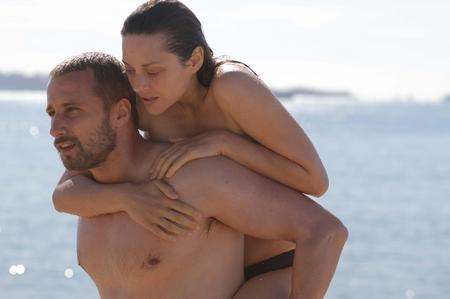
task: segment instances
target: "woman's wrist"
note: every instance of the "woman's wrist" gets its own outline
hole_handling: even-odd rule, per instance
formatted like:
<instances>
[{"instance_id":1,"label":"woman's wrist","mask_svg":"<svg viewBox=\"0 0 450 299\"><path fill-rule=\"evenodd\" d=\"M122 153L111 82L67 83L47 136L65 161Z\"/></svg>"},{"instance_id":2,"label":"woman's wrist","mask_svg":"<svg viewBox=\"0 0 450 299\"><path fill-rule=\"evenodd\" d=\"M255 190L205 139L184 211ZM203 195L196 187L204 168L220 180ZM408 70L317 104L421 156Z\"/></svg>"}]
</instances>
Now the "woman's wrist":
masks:
<instances>
[{"instance_id":1,"label":"woman's wrist","mask_svg":"<svg viewBox=\"0 0 450 299\"><path fill-rule=\"evenodd\" d=\"M237 139L238 136L234 133L228 131L224 131L220 133L220 147L219 154L223 155L224 156L230 157L235 150L236 149Z\"/></svg>"}]
</instances>

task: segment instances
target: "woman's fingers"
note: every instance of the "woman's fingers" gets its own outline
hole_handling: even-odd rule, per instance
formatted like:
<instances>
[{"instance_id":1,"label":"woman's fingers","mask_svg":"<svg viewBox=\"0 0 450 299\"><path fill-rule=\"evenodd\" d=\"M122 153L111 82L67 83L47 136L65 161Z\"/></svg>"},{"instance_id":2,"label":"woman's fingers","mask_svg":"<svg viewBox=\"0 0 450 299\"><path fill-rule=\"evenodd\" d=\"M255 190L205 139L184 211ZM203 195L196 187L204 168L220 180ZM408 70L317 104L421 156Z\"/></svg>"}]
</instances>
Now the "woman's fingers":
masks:
<instances>
[{"instance_id":1,"label":"woman's fingers","mask_svg":"<svg viewBox=\"0 0 450 299\"><path fill-rule=\"evenodd\" d=\"M186 154L186 149L182 148L181 148L177 150L179 151L174 152L169 156L165 159L165 160L161 165L159 170L157 170L157 178L160 179L164 178L167 172L167 171L170 167L175 159L176 159L180 156Z\"/></svg>"},{"instance_id":2,"label":"woman's fingers","mask_svg":"<svg viewBox=\"0 0 450 299\"><path fill-rule=\"evenodd\" d=\"M153 182L164 195L171 199L178 199L178 195L174 188L163 180L154 180Z\"/></svg>"},{"instance_id":3,"label":"woman's fingers","mask_svg":"<svg viewBox=\"0 0 450 299\"><path fill-rule=\"evenodd\" d=\"M183 166L188 162L192 160L197 159L201 156L195 153L195 151L191 150L192 151L185 152L181 155L180 155L173 160L170 166L171 167L167 169L166 173L166 177L170 178L171 177Z\"/></svg>"},{"instance_id":4,"label":"woman's fingers","mask_svg":"<svg viewBox=\"0 0 450 299\"><path fill-rule=\"evenodd\" d=\"M154 161L150 172L153 176L155 179L158 172L158 171L165 160L175 152L184 147L192 143L192 139L183 139L182 141L175 143L167 149L160 154Z\"/></svg>"},{"instance_id":5,"label":"woman's fingers","mask_svg":"<svg viewBox=\"0 0 450 299\"><path fill-rule=\"evenodd\" d=\"M154 179L155 175L155 171L157 170L160 163L162 163L163 158L171 151L175 149L176 147L176 145L172 145L167 149L161 152L153 161L152 165L150 169L150 178L153 179Z\"/></svg>"},{"instance_id":6,"label":"woman's fingers","mask_svg":"<svg viewBox=\"0 0 450 299\"><path fill-rule=\"evenodd\" d=\"M162 165L165 161L172 153L177 151L181 146L181 144L174 144L166 150L161 153L154 161L152 167L151 166L150 177L151 179L155 179L157 176Z\"/></svg>"}]
</instances>

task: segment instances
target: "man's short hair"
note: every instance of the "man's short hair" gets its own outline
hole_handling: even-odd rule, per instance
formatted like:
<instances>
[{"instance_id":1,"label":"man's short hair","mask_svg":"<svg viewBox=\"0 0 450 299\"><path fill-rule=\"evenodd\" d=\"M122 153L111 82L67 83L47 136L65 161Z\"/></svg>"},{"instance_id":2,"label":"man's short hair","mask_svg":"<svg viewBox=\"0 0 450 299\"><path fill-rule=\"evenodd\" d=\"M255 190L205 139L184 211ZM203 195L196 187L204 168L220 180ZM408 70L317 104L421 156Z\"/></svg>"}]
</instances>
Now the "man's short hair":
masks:
<instances>
[{"instance_id":1,"label":"man's short hair","mask_svg":"<svg viewBox=\"0 0 450 299\"><path fill-rule=\"evenodd\" d=\"M103 101L104 107L107 111L120 100L125 98L131 102L133 123L138 127L138 117L136 107L136 95L129 82L125 73L124 65L117 59L113 56L108 54L97 52L88 52L68 58L56 66L50 73L50 79L74 72L91 70L95 78L94 87L94 91Z\"/></svg>"}]
</instances>

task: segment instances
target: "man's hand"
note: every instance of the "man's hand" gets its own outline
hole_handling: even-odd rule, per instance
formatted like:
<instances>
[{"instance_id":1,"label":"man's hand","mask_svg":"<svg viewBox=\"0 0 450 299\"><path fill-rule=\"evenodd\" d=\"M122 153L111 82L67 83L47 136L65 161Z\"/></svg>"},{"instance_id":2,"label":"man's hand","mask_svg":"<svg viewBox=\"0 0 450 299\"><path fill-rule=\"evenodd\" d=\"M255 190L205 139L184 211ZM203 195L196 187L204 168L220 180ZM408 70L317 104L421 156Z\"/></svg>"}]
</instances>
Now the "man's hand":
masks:
<instances>
[{"instance_id":1,"label":"man's hand","mask_svg":"<svg viewBox=\"0 0 450 299\"><path fill-rule=\"evenodd\" d=\"M162 181L155 181L147 180L139 183L133 183L128 193L127 199L124 203L123 209L130 217L134 221L149 230L161 239L168 241L175 241L177 236L188 234L192 231L199 228L199 223L203 216L200 212L191 206L177 199L177 195L171 186Z\"/></svg>"}]
</instances>

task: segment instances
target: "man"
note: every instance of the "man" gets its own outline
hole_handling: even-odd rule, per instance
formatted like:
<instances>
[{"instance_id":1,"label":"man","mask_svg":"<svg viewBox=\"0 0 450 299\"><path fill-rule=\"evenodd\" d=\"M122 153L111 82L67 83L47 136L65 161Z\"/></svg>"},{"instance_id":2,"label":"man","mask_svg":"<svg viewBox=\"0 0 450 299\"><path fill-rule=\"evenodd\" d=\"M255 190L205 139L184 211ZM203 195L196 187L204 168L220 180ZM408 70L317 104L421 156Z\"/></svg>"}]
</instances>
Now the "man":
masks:
<instances>
[{"instance_id":1,"label":"man","mask_svg":"<svg viewBox=\"0 0 450 299\"><path fill-rule=\"evenodd\" d=\"M77 252L80 264L95 282L102 298L232 298L286 298L289 294L283 294L284 286L251 280L240 289L243 282L243 234L265 239L277 239L295 242L297 247L292 274L291 298L323 298L333 275L343 246L347 238L347 231L340 221L313 201L295 191L268 179L224 157L193 160L168 180L183 200L184 206L173 207L188 210L190 205L203 213L195 216L200 222L199 230L174 242L164 241L129 218L129 207L121 206L120 202L113 202L121 212L109 214L107 205L102 216L79 218ZM85 171L96 181L105 184L124 182L136 183L147 179L149 166L168 145L144 140L137 132L133 98L110 94L106 85L113 84L129 88L119 62L112 57L102 53L86 53L63 62L52 71L47 93L47 112L51 119L51 132L63 163L68 170ZM153 183L147 183L145 188L148 195L167 201ZM118 82L104 79L116 78Z\"/></svg>"}]
</instances>

